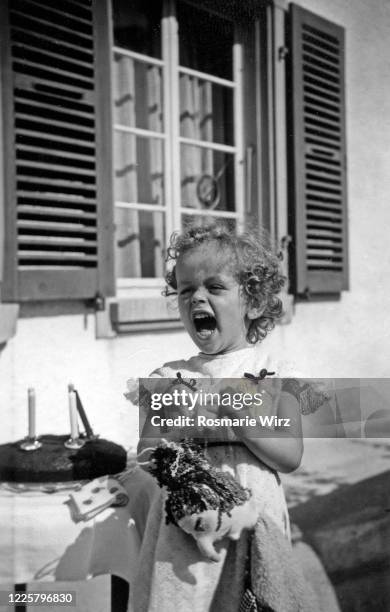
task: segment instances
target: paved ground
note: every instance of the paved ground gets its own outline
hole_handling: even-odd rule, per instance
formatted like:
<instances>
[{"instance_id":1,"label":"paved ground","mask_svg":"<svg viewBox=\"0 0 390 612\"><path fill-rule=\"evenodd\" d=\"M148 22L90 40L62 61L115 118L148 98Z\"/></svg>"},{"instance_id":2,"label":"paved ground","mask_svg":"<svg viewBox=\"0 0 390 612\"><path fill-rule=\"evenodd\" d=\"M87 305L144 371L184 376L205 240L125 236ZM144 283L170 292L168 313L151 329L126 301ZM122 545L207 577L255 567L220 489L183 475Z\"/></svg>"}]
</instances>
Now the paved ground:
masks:
<instances>
[{"instance_id":1,"label":"paved ground","mask_svg":"<svg viewBox=\"0 0 390 612\"><path fill-rule=\"evenodd\" d=\"M310 439L306 441L304 457L300 468L295 473L282 476L290 509L290 515L300 547L301 558L308 580L325 593L325 612L334 610L334 599L327 589L331 580L342 612L389 612L390 605L390 440L385 438L371 439L356 439ZM316 560L321 562L327 573L319 571Z\"/></svg>"}]
</instances>

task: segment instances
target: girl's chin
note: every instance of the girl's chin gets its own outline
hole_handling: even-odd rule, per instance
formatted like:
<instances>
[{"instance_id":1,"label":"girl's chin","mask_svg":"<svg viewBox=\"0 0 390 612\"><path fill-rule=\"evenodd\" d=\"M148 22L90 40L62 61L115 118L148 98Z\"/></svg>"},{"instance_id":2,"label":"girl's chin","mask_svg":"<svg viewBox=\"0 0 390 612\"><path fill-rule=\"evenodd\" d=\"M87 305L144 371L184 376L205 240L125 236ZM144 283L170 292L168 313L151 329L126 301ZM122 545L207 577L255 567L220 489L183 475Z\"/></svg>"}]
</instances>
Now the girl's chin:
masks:
<instances>
[{"instance_id":1,"label":"girl's chin","mask_svg":"<svg viewBox=\"0 0 390 612\"><path fill-rule=\"evenodd\" d=\"M195 332L192 334L192 338L195 343L200 350L205 353L210 354L215 354L220 352L220 348L217 336L215 332L211 332L213 333L207 337L199 334Z\"/></svg>"},{"instance_id":2,"label":"girl's chin","mask_svg":"<svg viewBox=\"0 0 390 612\"><path fill-rule=\"evenodd\" d=\"M193 340L202 353L210 355L216 355L228 353L237 351L252 346L246 342L240 343L225 344L217 337L213 337L214 333L209 339L205 340L200 338L197 334L192 336Z\"/></svg>"}]
</instances>

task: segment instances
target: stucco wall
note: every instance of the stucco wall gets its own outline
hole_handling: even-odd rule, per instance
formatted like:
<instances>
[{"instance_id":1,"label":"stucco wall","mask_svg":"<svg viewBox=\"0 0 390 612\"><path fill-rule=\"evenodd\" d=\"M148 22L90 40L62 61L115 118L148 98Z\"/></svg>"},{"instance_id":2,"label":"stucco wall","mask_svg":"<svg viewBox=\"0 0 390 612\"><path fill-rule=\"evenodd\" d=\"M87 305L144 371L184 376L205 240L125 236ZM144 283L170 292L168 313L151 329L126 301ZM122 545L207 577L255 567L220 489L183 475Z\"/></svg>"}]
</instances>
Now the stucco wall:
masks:
<instances>
[{"instance_id":1,"label":"stucco wall","mask_svg":"<svg viewBox=\"0 0 390 612\"><path fill-rule=\"evenodd\" d=\"M390 193L390 100L387 94L390 86L390 59L388 51L388 40L390 25L390 3L386 0L297 0L298 4L346 28L346 94L347 116L349 227L350 291L343 293L341 303L297 304L294 322L290 329L279 330L272 336L272 344L281 342L287 353L299 355L299 363L303 370L324 376L340 373L350 376L385 376L389 371L390 343L390 295L388 277L390 258L390 243L387 236L390 223L389 197Z\"/></svg>"},{"instance_id":2,"label":"stucco wall","mask_svg":"<svg viewBox=\"0 0 390 612\"><path fill-rule=\"evenodd\" d=\"M292 324L278 327L264 343L263 350L276 356L296 363L299 370L309 376L381 377L387 375L390 358L390 294L387 275L390 265L390 205L390 98L385 94L390 88L390 59L388 48L390 29L390 1L383 0L299 0L299 4L346 27L347 48L347 129L349 168L348 173L350 238L350 291L343 294L339 302L300 303L296 305ZM196 350L192 342L181 332L126 335L112 340L95 340L93 315L76 315L19 319L17 335L0 352L0 410L3 417L0 432L0 442L20 437L26 433L26 398L28 385L37 388L38 431L62 432L69 430L66 391L68 382L73 381L78 388L93 425L99 433L128 445L135 441L137 434L137 417L122 396L127 377L145 375L166 360L188 356ZM43 423L43 414L50 415Z\"/></svg>"}]
</instances>

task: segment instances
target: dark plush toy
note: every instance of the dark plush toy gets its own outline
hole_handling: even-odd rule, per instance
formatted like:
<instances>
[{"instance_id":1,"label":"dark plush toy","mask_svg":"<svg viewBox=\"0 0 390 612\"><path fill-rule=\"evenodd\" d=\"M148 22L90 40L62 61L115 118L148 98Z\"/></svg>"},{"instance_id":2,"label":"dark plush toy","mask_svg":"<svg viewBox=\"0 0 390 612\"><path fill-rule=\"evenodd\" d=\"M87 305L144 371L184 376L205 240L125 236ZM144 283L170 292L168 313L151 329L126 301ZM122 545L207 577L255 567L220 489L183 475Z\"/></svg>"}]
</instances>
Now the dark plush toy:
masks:
<instances>
[{"instance_id":1,"label":"dark plush toy","mask_svg":"<svg viewBox=\"0 0 390 612\"><path fill-rule=\"evenodd\" d=\"M167 494L165 506L166 512L166 522L175 524L194 537L201 553L211 560L218 561L220 556L215 549L213 543L225 537L235 540L239 539L242 529L255 527L257 516L251 491L241 486L230 474L217 470L210 465L199 446L189 442L176 443L163 441L151 454L149 471L157 480L160 487L164 487Z\"/></svg>"}]
</instances>

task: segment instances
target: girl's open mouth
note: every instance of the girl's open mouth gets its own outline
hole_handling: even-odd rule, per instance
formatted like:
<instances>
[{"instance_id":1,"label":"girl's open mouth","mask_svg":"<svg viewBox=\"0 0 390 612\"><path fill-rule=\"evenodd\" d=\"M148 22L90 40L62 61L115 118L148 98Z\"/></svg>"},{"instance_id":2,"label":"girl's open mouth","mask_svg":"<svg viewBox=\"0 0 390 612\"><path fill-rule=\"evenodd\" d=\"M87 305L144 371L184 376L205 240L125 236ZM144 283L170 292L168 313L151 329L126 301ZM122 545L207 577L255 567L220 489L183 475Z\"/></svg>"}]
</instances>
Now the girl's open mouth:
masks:
<instances>
[{"instance_id":1,"label":"girl's open mouth","mask_svg":"<svg viewBox=\"0 0 390 612\"><path fill-rule=\"evenodd\" d=\"M197 335L202 339L208 339L212 334L215 330L217 326L215 317L213 315L206 313L195 313L193 316L193 320Z\"/></svg>"}]
</instances>

